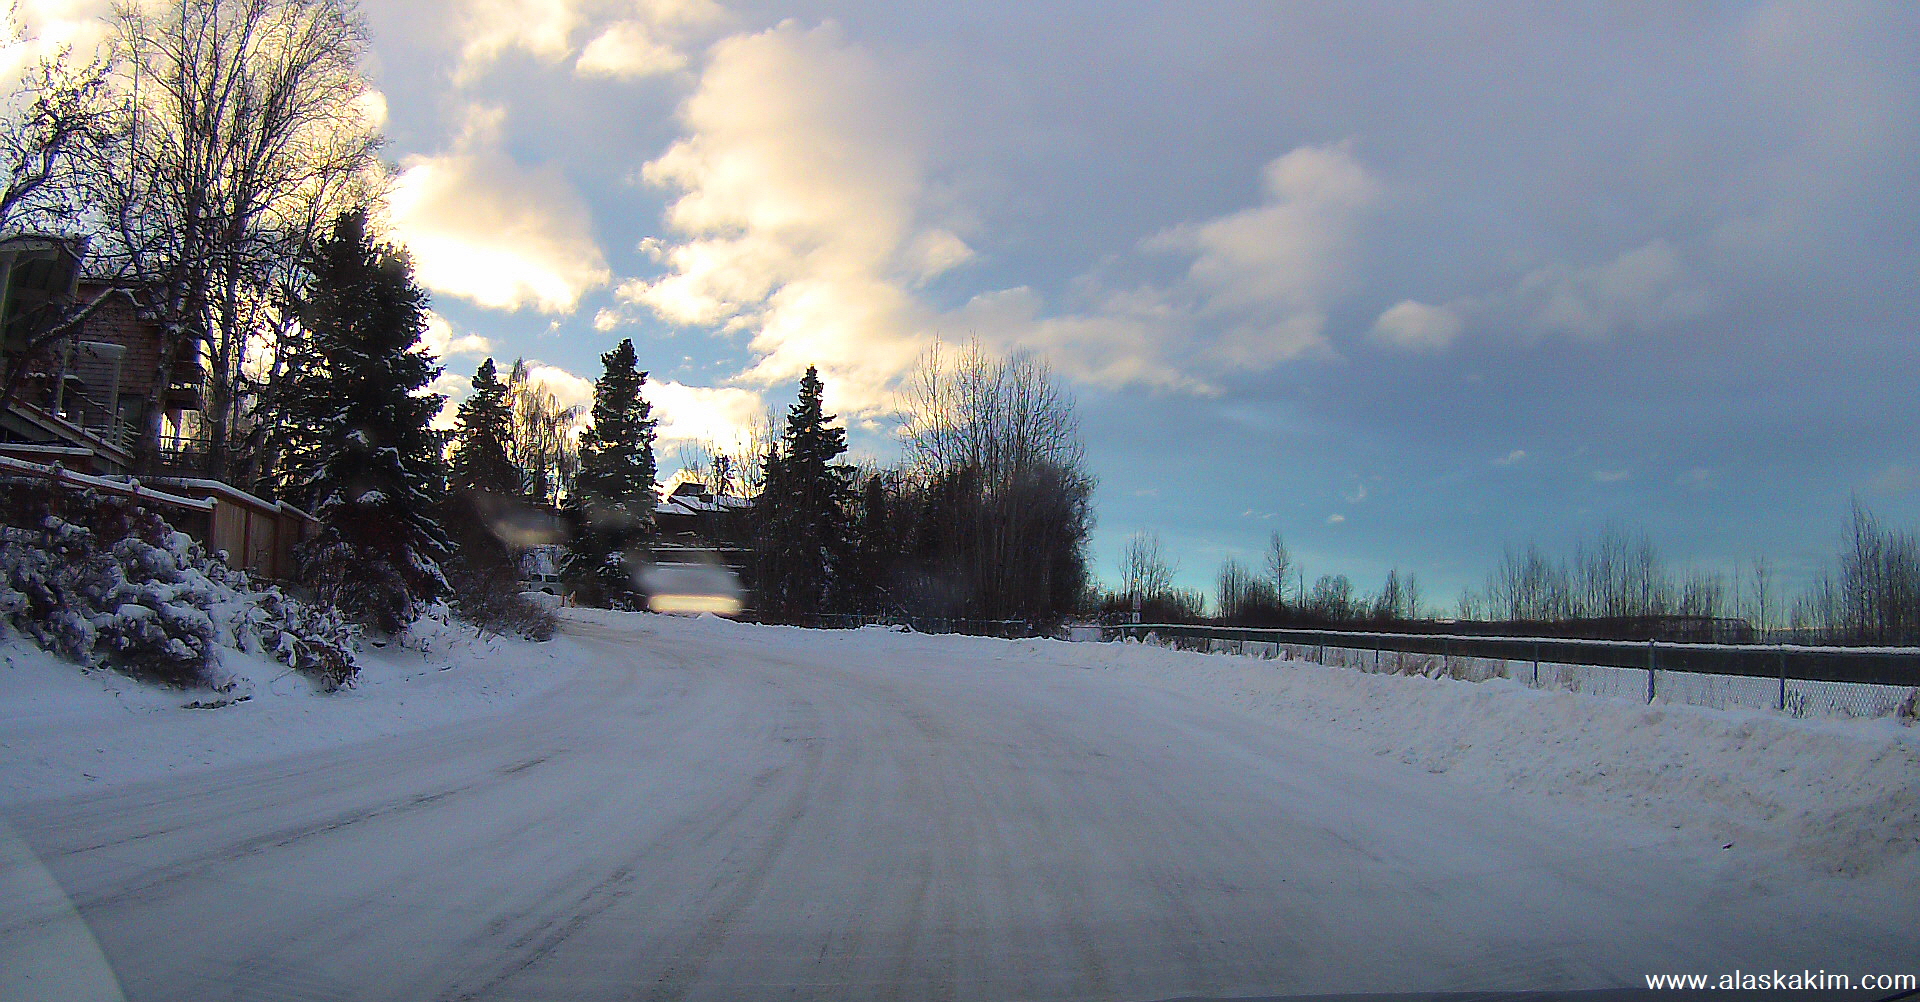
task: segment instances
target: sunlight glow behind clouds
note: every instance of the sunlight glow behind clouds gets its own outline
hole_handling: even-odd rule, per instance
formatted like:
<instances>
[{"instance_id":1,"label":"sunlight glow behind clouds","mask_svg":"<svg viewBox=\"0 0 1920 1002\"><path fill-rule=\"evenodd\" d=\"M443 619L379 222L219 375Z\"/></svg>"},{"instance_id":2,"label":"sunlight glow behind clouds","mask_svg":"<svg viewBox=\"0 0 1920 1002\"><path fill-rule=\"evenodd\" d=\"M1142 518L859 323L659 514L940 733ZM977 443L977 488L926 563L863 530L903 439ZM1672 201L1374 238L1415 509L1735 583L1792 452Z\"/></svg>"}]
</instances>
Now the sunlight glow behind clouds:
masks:
<instances>
[{"instance_id":1,"label":"sunlight glow behind clouds","mask_svg":"<svg viewBox=\"0 0 1920 1002\"><path fill-rule=\"evenodd\" d=\"M972 255L963 239L926 210L927 169L923 144L892 99L885 69L831 26L806 31L789 22L767 32L731 38L716 46L698 89L681 111L689 134L644 168L646 181L678 192L666 220L684 239L658 247L667 274L622 285L620 297L673 323L750 330L757 359L743 377L762 386L790 380L814 363L835 374L831 403L861 413L886 408L889 384L919 355L930 336L930 313L909 289L966 262Z\"/></svg>"},{"instance_id":2,"label":"sunlight glow behind clouds","mask_svg":"<svg viewBox=\"0 0 1920 1002\"><path fill-rule=\"evenodd\" d=\"M1272 160L1262 172L1264 197L1252 208L1167 229L1142 241L1141 252L1178 261L1183 273L1165 284L1106 289L1090 278L1087 310L1053 314L1037 291L1024 287L979 293L957 310L941 310L919 291L925 283L972 262L975 253L939 209L929 141L901 96L900 70L850 42L832 25L806 30L789 21L764 33L731 38L716 46L697 90L681 110L687 134L642 170L646 181L677 193L666 218L677 238L641 245L666 267L662 275L622 283L619 299L674 324L747 331L755 358L741 378L763 386L791 380L812 363L830 373L831 405L866 415L889 409L892 389L936 336L978 337L997 350L1039 349L1071 376L1096 382L1212 392L1211 377L1230 367L1264 368L1308 352L1326 352L1326 308L1351 287L1359 223L1381 197L1381 183L1342 144L1302 147Z\"/></svg>"},{"instance_id":3,"label":"sunlight glow behind clouds","mask_svg":"<svg viewBox=\"0 0 1920 1002\"><path fill-rule=\"evenodd\" d=\"M524 168L496 150L459 150L436 156L407 158L388 199L393 231L411 252L419 281L427 288L490 308L511 310L531 307L543 313L572 313L584 293L605 284L611 273L592 235L592 216L557 168Z\"/></svg>"}]
</instances>

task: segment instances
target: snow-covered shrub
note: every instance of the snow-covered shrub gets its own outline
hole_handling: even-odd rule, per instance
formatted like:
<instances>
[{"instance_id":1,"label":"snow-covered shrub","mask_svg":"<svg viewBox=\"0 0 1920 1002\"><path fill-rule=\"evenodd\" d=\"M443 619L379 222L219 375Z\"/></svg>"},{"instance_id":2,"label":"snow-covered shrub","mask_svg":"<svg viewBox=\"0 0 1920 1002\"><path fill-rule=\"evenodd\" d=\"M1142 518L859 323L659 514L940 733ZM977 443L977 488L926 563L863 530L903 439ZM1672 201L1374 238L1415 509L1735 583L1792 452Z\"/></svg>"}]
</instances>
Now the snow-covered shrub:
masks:
<instances>
[{"instance_id":1,"label":"snow-covered shrub","mask_svg":"<svg viewBox=\"0 0 1920 1002\"><path fill-rule=\"evenodd\" d=\"M84 663L103 663L150 681L181 687L212 685L218 646L267 651L331 690L351 680L355 634L334 609L298 602L273 589L257 591L244 573L232 569L144 505L86 490L57 490L43 480L0 481L0 513L9 523L0 537L0 612L8 624L47 649Z\"/></svg>"},{"instance_id":2,"label":"snow-covered shrub","mask_svg":"<svg viewBox=\"0 0 1920 1002\"><path fill-rule=\"evenodd\" d=\"M153 513L137 505L108 502L86 491L72 498L46 498L37 530L11 531L0 552L8 596L3 602L13 626L46 647L73 659L103 661L136 676L171 685L206 684L206 672L213 663L214 627L210 611L222 588L193 565L204 562L193 543Z\"/></svg>"},{"instance_id":3,"label":"snow-covered shrub","mask_svg":"<svg viewBox=\"0 0 1920 1002\"><path fill-rule=\"evenodd\" d=\"M331 692L351 685L357 670L353 657L360 631L336 609L328 605L301 602L284 595L277 586L258 594L251 606L256 616L252 624L254 633L273 656L310 679L324 691Z\"/></svg>"},{"instance_id":4,"label":"snow-covered shrub","mask_svg":"<svg viewBox=\"0 0 1920 1002\"><path fill-rule=\"evenodd\" d=\"M172 531L160 517L140 509L129 518L136 532L111 543L105 574L92 583L103 589L94 599L95 652L129 673L171 685L190 686L206 682L205 672L215 661L215 626L210 612L224 590L201 571L207 560L188 536Z\"/></svg>"},{"instance_id":5,"label":"snow-covered shrub","mask_svg":"<svg viewBox=\"0 0 1920 1002\"><path fill-rule=\"evenodd\" d=\"M4 568L4 596L0 598L12 626L37 642L44 648L72 659L83 660L91 658L97 631L79 594L79 582L106 576L108 558L98 551L92 531L54 516L42 514L40 529L31 530L9 527L7 537L0 545L0 568Z\"/></svg>"}]
</instances>

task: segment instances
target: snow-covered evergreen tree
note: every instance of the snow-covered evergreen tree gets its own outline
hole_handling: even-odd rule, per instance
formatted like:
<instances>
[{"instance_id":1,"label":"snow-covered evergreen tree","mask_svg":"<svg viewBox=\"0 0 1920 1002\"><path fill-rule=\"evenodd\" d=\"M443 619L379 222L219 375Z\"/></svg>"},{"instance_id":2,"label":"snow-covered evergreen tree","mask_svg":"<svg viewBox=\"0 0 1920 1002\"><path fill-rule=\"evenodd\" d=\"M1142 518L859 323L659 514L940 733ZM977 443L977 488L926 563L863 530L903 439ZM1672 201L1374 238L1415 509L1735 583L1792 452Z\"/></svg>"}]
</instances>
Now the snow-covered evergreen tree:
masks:
<instances>
[{"instance_id":1,"label":"snow-covered evergreen tree","mask_svg":"<svg viewBox=\"0 0 1920 1002\"><path fill-rule=\"evenodd\" d=\"M490 357L479 366L472 383L472 394L458 407L443 520L455 549L455 560L446 568L459 605L468 613L487 603L481 594L504 601L515 592L519 552L503 535L500 524L521 494L522 472L511 459L512 415L505 384L498 377L494 362Z\"/></svg>"},{"instance_id":2,"label":"snow-covered evergreen tree","mask_svg":"<svg viewBox=\"0 0 1920 1002\"><path fill-rule=\"evenodd\" d=\"M656 423L642 394L647 372L639 370L632 340L625 339L602 357L604 373L596 382L591 426L581 437L578 477L567 510L572 529L563 573L589 601L612 603L623 601L634 589L628 557L652 535L654 509L658 501L654 447Z\"/></svg>"},{"instance_id":3,"label":"snow-covered evergreen tree","mask_svg":"<svg viewBox=\"0 0 1920 1002\"><path fill-rule=\"evenodd\" d=\"M478 491L504 497L518 495L523 475L509 457L512 434L512 415L507 399L507 386L498 378L493 358L487 358L479 367L472 382L472 394L460 404L456 414L455 440L448 480L449 491Z\"/></svg>"},{"instance_id":4,"label":"snow-covered evergreen tree","mask_svg":"<svg viewBox=\"0 0 1920 1002\"><path fill-rule=\"evenodd\" d=\"M434 360L416 350L426 326L427 294L414 282L410 262L393 246L373 242L363 211L343 214L312 252L312 285L301 306L301 322L311 334L315 358L311 376L290 409L313 440L302 453L306 463L302 486L323 528L299 550L303 568L323 598L366 626L392 633L412 620L419 605L441 596L448 587L439 563L448 555L448 541L436 515L443 476L442 437L429 426L445 398L424 391L441 370Z\"/></svg>"},{"instance_id":5,"label":"snow-covered evergreen tree","mask_svg":"<svg viewBox=\"0 0 1920 1002\"><path fill-rule=\"evenodd\" d=\"M833 462L847 451L845 428L832 426L833 416L823 413L823 385L815 368L810 366L801 380L798 400L790 409L782 436L767 459L765 487L757 503L761 607L789 616L813 614L841 606L851 599L850 581L844 581L853 547L854 468Z\"/></svg>"}]
</instances>

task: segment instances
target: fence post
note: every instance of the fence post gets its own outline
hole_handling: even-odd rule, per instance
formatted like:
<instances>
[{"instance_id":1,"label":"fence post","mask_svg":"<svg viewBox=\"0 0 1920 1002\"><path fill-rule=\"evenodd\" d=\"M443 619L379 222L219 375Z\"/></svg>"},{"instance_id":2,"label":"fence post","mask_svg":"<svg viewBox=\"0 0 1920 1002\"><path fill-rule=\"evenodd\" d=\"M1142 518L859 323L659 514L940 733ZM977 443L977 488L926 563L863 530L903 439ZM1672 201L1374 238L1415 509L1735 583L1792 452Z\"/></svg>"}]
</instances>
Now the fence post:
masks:
<instances>
[{"instance_id":1,"label":"fence post","mask_svg":"<svg viewBox=\"0 0 1920 1002\"><path fill-rule=\"evenodd\" d=\"M1647 674L1646 700L1649 705L1653 702L1656 694L1655 682L1656 664L1656 641L1649 639L1647 653Z\"/></svg>"},{"instance_id":2,"label":"fence post","mask_svg":"<svg viewBox=\"0 0 1920 1002\"><path fill-rule=\"evenodd\" d=\"M1533 643L1533 671L1532 688L1539 689L1540 643L1537 639Z\"/></svg>"},{"instance_id":3,"label":"fence post","mask_svg":"<svg viewBox=\"0 0 1920 1002\"><path fill-rule=\"evenodd\" d=\"M1778 710L1784 712L1786 704L1787 690L1787 659L1785 647L1781 646L1778 651L1779 682L1778 699Z\"/></svg>"}]
</instances>

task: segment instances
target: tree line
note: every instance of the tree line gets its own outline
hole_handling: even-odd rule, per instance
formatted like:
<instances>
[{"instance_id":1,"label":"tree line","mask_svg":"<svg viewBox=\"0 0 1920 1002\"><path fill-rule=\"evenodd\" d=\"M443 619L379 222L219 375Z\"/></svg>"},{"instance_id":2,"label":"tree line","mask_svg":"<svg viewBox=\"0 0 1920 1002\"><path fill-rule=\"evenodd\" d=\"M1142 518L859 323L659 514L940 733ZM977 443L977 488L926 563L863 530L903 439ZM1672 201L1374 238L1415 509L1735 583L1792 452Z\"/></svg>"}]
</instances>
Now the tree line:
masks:
<instances>
[{"instance_id":1,"label":"tree line","mask_svg":"<svg viewBox=\"0 0 1920 1002\"><path fill-rule=\"evenodd\" d=\"M1147 622L1215 622L1232 625L1318 627L1362 626L1420 631L1438 628L1498 633L1526 633L1610 639L1650 639L1738 643L1775 640L1810 643L1909 645L1920 643L1920 535L1889 528L1856 500L1836 559L1797 594L1788 594L1763 556L1729 573L1700 570L1673 572L1647 535L1611 525L1559 556L1533 543L1507 550L1478 587L1465 588L1451 612L1424 604L1417 576L1394 569L1374 594L1358 593L1344 574L1321 575L1310 587L1279 532L1272 535L1259 568L1229 558L1220 566L1210 608L1207 594L1173 584L1178 568L1154 532L1135 534L1122 550L1119 587L1092 595L1093 610L1109 618L1126 618L1137 610Z\"/></svg>"},{"instance_id":2,"label":"tree line","mask_svg":"<svg viewBox=\"0 0 1920 1002\"><path fill-rule=\"evenodd\" d=\"M802 374L795 402L779 422L770 418L738 454L706 446L685 450L683 475L744 503L714 516L714 543L731 544L747 554L744 569L754 616L771 621L812 622L831 616L898 617L1049 625L1076 611L1088 578L1086 543L1092 527L1092 478L1086 471L1072 401L1044 364L1028 356L996 357L971 344L951 352L937 348L925 355L897 403L904 427L902 457L892 466L849 463L846 429L824 406L825 385L815 367ZM619 509L609 497L649 497L653 441L650 426L632 439L647 458L630 466L636 475L612 492L596 490L588 472L594 462L583 445L575 540L602 526L622 537L589 553L571 548L568 565L613 568L585 593L595 601L631 602L632 566L644 560L655 529L649 518ZM621 385L631 346L622 343L596 390L593 436L602 436L605 386Z\"/></svg>"}]
</instances>

